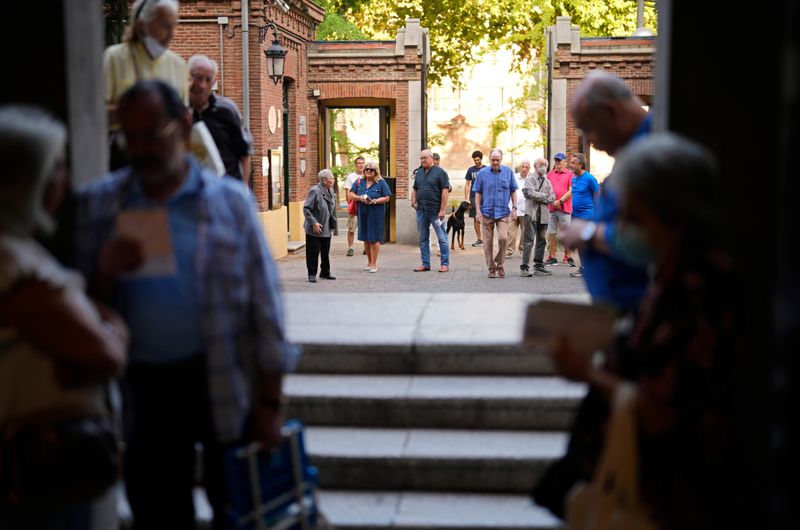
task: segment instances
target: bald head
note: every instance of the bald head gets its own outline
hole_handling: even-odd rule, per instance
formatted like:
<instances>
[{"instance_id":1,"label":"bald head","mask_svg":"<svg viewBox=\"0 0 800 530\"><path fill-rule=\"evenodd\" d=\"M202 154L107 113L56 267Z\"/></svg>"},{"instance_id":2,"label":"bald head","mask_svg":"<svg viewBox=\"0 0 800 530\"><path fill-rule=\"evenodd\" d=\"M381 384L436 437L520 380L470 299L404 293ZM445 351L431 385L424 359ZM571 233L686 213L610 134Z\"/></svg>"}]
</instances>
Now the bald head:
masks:
<instances>
[{"instance_id":1,"label":"bald head","mask_svg":"<svg viewBox=\"0 0 800 530\"><path fill-rule=\"evenodd\" d=\"M572 115L576 125L583 133L588 141L600 149L613 155L629 141L647 114L640 99L633 94L624 80L610 73L595 70L589 73L576 90L570 103Z\"/></svg>"}]
</instances>

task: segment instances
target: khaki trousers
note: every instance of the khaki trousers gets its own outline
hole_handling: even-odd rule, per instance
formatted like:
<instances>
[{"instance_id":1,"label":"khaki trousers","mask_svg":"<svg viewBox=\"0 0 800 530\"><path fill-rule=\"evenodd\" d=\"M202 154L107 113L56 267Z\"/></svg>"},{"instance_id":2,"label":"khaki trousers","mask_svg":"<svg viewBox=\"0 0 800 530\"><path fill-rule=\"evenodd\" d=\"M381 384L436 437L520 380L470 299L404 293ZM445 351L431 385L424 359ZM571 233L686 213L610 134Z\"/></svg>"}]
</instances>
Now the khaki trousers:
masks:
<instances>
[{"instance_id":1,"label":"khaki trousers","mask_svg":"<svg viewBox=\"0 0 800 530\"><path fill-rule=\"evenodd\" d=\"M481 228L484 254L488 269L492 272L504 267L504 263L508 239L508 227L510 220L510 216L502 218L488 218L484 216L481 220ZM498 249L496 255L493 256L493 242L495 226L497 227L498 241Z\"/></svg>"},{"instance_id":2,"label":"khaki trousers","mask_svg":"<svg viewBox=\"0 0 800 530\"><path fill-rule=\"evenodd\" d=\"M513 252L517 247L521 253L524 248L524 232L525 228L524 221L525 216L519 213L515 221L511 221L509 218L508 241L507 249ZM517 234L519 234L519 243L517 246Z\"/></svg>"}]
</instances>

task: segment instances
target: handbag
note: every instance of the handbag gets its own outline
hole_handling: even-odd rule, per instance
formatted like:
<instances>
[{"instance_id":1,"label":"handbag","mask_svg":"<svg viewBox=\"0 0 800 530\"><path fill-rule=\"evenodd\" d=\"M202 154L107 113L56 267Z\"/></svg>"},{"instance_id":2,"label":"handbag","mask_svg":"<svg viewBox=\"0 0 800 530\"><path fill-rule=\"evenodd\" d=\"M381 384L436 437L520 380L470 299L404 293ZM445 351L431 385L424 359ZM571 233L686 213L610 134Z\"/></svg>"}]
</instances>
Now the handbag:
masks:
<instances>
[{"instance_id":1,"label":"handbag","mask_svg":"<svg viewBox=\"0 0 800 530\"><path fill-rule=\"evenodd\" d=\"M356 216L358 212L357 204L356 201L352 200L348 201L348 206L347 210L349 215L354 216ZM361 179L359 178L356 182L356 186L360 186Z\"/></svg>"},{"instance_id":2,"label":"handbag","mask_svg":"<svg viewBox=\"0 0 800 530\"><path fill-rule=\"evenodd\" d=\"M606 436L606 442L595 475L590 483L583 482L575 485L568 496L566 511L567 530L655 530L655 526L639 498L639 459L635 401L636 395L636 386L625 382L619 386L614 395L612 411Z\"/></svg>"},{"instance_id":3,"label":"handbag","mask_svg":"<svg viewBox=\"0 0 800 530\"><path fill-rule=\"evenodd\" d=\"M107 415L96 415L57 419L42 417L35 420L27 420L4 426L0 433L0 503L22 509L58 509L93 499L101 494L118 480L120 473L120 453L113 420Z\"/></svg>"}]
</instances>

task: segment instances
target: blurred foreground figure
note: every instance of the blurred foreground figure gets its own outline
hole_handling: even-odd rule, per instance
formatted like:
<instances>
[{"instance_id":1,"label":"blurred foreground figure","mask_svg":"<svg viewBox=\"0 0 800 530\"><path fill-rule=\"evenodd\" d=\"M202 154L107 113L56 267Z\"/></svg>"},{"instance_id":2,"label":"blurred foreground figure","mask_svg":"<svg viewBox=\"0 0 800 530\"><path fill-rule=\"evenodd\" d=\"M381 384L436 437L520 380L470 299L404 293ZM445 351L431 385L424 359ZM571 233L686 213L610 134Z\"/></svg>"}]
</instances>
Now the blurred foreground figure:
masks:
<instances>
[{"instance_id":1,"label":"blurred foreground figure","mask_svg":"<svg viewBox=\"0 0 800 530\"><path fill-rule=\"evenodd\" d=\"M559 373L572 380L585 382L609 404L632 388L629 419L635 427L627 441L633 448L616 457L639 471L633 482L640 506L619 499L617 485L608 486L604 499L613 511L627 516L636 512L658 528L692 529L717 528L730 509L722 494L726 481L731 480L728 458L732 419L731 406L733 374L740 349L736 335L741 328L738 289L729 255L722 247L719 211L714 199L719 188L715 164L708 153L698 145L672 134L654 134L621 151L614 170L614 186L620 200L619 240L628 252L653 269L654 279L632 321L602 368L594 366L588 356L572 351L567 336L555 341L552 354ZM609 453L620 449L620 438L603 436L603 413L595 409L595 431L586 430L571 439L569 452L578 471L576 479L585 481L604 470L595 468L599 459L605 462ZM564 497L567 519L575 507ZM615 408L612 417L617 420L619 411Z\"/></svg>"},{"instance_id":2,"label":"blurred foreground figure","mask_svg":"<svg viewBox=\"0 0 800 530\"><path fill-rule=\"evenodd\" d=\"M195 519L193 501L195 443L204 444L204 482L214 513L215 528L223 528L226 498L222 452L229 445L258 439L267 449L280 445L282 374L295 366L298 351L286 342L282 302L276 269L263 235L250 192L241 181L216 177L185 151L191 125L191 118L178 93L162 81L143 81L130 88L120 99L119 114L131 165L96 181L79 193L76 244L80 266L95 291L113 302L131 327L130 361L125 378L130 415L125 467L128 496L137 528L194 528Z\"/></svg>"},{"instance_id":3,"label":"blurred foreground figure","mask_svg":"<svg viewBox=\"0 0 800 530\"><path fill-rule=\"evenodd\" d=\"M84 293L84 281L77 273L65 269L33 239L34 232L52 232L55 228L52 216L59 205L66 180L65 153L66 131L63 125L35 107L0 107L0 292L0 529L83 530L91 529L92 505L118 479L118 454L113 422L106 404L103 384L123 367L128 332L118 315L88 299Z\"/></svg>"}]
</instances>

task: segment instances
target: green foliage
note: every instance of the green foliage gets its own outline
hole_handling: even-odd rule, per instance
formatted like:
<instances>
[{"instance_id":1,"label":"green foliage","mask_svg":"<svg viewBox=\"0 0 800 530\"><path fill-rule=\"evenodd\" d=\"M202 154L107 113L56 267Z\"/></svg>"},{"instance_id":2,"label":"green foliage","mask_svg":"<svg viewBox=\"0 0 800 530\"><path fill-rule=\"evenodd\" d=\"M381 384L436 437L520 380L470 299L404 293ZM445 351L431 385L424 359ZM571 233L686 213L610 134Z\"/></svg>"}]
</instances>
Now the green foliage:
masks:
<instances>
[{"instance_id":1,"label":"green foliage","mask_svg":"<svg viewBox=\"0 0 800 530\"><path fill-rule=\"evenodd\" d=\"M128 15L128 4L127 0L104 0L102 5L105 25L105 44L108 46L121 42L126 27Z\"/></svg>"},{"instance_id":2,"label":"green foliage","mask_svg":"<svg viewBox=\"0 0 800 530\"><path fill-rule=\"evenodd\" d=\"M336 13L328 13L325 17L322 23L318 26L316 36L317 40L367 40L368 38L359 28L349 21Z\"/></svg>"},{"instance_id":3,"label":"green foliage","mask_svg":"<svg viewBox=\"0 0 800 530\"><path fill-rule=\"evenodd\" d=\"M479 60L482 53L488 50L510 47L515 53L515 69L522 72L530 72L541 59L546 27L554 24L556 16L570 15L573 23L579 25L583 36L612 36L629 35L636 27L636 2L631 0L479 0L321 0L328 13L335 13L353 23L369 38L382 39L394 39L398 29L404 27L406 18L420 18L422 26L429 29L431 61L429 76L431 84L439 84L445 77L457 84L464 70ZM656 16L653 2L645 2L645 25L656 29Z\"/></svg>"},{"instance_id":4,"label":"green foliage","mask_svg":"<svg viewBox=\"0 0 800 530\"><path fill-rule=\"evenodd\" d=\"M318 4L325 9L326 13L324 20L318 27L316 37L317 40L366 40L369 38L355 24L343 16L343 9L338 5L344 3L333 0L317 0Z\"/></svg>"},{"instance_id":5,"label":"green foliage","mask_svg":"<svg viewBox=\"0 0 800 530\"><path fill-rule=\"evenodd\" d=\"M338 180L339 176L345 176L355 170L354 162L356 157L363 156L368 160L377 160L379 157L379 145L375 143L365 146L360 146L355 143L343 132L330 127L331 147L331 152L335 155L346 155L347 163L343 165L336 165L330 168ZM337 122L337 117L343 115L347 119L346 109L330 109L330 123L333 124ZM354 123L351 118L347 124L349 128L354 128Z\"/></svg>"},{"instance_id":6,"label":"green foliage","mask_svg":"<svg viewBox=\"0 0 800 530\"><path fill-rule=\"evenodd\" d=\"M434 149L438 147L444 147L446 144L446 135L443 133L428 133L427 140L427 144L429 148Z\"/></svg>"}]
</instances>

